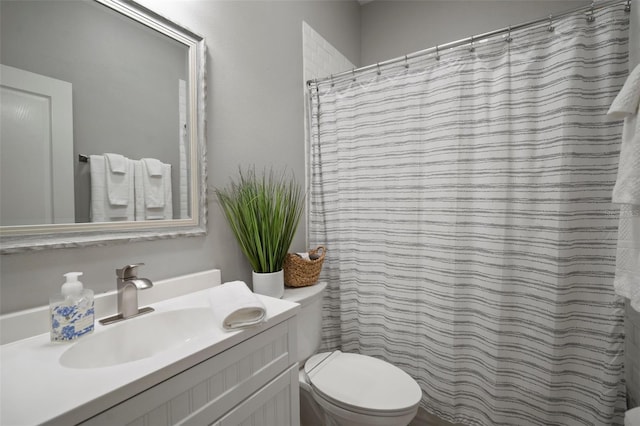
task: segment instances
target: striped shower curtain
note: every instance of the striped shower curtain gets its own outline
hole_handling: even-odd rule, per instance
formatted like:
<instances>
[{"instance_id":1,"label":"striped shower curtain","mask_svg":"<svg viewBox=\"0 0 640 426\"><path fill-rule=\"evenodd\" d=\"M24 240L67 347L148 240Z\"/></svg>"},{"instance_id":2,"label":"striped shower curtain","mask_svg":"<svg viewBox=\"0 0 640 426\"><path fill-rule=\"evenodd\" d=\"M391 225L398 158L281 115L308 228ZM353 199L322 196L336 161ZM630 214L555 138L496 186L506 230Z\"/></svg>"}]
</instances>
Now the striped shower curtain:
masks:
<instances>
[{"instance_id":1,"label":"striped shower curtain","mask_svg":"<svg viewBox=\"0 0 640 426\"><path fill-rule=\"evenodd\" d=\"M613 292L618 209L609 202L616 174L621 132L620 122L608 122L604 115L627 75L628 47L628 16L620 5L596 11L594 23L577 13L556 22L554 32L543 25L512 33L511 43L500 37L440 53L440 59L429 56L377 70L317 84L311 97L309 244L328 247L322 278L328 282L323 321L323 347L380 357L402 368L416 379L423 391L422 407L446 420L472 425L620 425L625 407L623 352L623 303Z\"/></svg>"}]
</instances>

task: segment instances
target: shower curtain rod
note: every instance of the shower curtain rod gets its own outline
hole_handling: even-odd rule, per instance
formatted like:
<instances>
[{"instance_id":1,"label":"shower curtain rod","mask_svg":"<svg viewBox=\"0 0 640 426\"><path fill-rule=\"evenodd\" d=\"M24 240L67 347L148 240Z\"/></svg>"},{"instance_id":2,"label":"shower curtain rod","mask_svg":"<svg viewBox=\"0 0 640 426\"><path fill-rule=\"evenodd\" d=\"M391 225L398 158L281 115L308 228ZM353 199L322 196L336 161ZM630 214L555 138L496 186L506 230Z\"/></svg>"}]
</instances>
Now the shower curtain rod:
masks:
<instances>
[{"instance_id":1,"label":"shower curtain rod","mask_svg":"<svg viewBox=\"0 0 640 426\"><path fill-rule=\"evenodd\" d=\"M508 34L507 41L511 41L511 32L546 22L549 24L547 28L549 32L554 30L553 23L554 19L561 18L575 13L586 12L586 19L590 22L594 20L593 11L614 5L624 3L624 0L607 0L597 3L593 0L591 5L582 7L546 17L484 33L479 35L472 36L444 44L422 50L409 54L373 64L345 71L325 77L308 80L306 84L309 90L313 84L317 85L324 81L342 78L348 75L353 75L355 80L355 74L371 70L377 68L380 75L380 68L403 61L405 62L405 67L409 67L408 60L436 52L436 59L439 60L439 52L466 44L470 44L470 49L474 49L473 43L482 40L487 39L502 34ZM631 8L631 0L626 0L625 12L630 12Z\"/></svg>"}]
</instances>

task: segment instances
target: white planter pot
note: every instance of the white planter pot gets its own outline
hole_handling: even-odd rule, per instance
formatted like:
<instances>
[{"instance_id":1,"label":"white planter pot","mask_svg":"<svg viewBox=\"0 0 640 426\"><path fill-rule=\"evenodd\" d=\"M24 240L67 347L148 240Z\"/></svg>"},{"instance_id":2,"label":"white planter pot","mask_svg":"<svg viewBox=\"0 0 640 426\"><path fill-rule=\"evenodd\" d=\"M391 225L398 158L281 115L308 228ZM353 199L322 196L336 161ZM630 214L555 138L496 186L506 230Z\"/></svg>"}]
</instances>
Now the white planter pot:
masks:
<instances>
[{"instance_id":1,"label":"white planter pot","mask_svg":"<svg viewBox=\"0 0 640 426\"><path fill-rule=\"evenodd\" d=\"M254 293L260 294L276 298L281 298L284 293L284 274L282 269L281 271L270 273L260 273L252 272L253 288Z\"/></svg>"}]
</instances>

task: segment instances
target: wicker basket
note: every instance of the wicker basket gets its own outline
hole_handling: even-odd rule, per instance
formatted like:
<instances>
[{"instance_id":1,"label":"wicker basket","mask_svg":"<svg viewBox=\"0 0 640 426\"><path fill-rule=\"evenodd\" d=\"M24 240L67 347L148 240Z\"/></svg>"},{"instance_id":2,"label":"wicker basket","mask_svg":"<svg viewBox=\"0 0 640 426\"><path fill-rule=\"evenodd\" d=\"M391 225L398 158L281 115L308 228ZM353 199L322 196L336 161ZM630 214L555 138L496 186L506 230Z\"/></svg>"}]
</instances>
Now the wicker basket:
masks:
<instances>
[{"instance_id":1,"label":"wicker basket","mask_svg":"<svg viewBox=\"0 0 640 426\"><path fill-rule=\"evenodd\" d=\"M285 285L292 287L300 287L309 286L315 284L319 277L326 252L326 249L322 246L320 246L308 252L311 258L318 256L315 260L306 260L294 253L288 253L285 259L284 266L284 279Z\"/></svg>"}]
</instances>

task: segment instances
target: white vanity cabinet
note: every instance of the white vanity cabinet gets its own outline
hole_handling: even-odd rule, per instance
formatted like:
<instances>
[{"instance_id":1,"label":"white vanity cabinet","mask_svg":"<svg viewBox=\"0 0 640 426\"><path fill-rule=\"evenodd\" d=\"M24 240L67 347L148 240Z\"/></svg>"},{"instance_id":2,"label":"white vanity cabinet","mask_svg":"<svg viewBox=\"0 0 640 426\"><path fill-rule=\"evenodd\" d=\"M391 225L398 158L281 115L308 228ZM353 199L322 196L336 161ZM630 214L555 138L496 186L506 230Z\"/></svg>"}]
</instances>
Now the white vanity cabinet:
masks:
<instances>
[{"instance_id":1,"label":"white vanity cabinet","mask_svg":"<svg viewBox=\"0 0 640 426\"><path fill-rule=\"evenodd\" d=\"M225 415L220 421L216 421L212 426L225 426L240 425L244 426L259 425L272 426L287 425L299 425L299 408L298 397L293 397L293 393L298 393L298 367L296 365L291 367L249 398Z\"/></svg>"},{"instance_id":2,"label":"white vanity cabinet","mask_svg":"<svg viewBox=\"0 0 640 426\"><path fill-rule=\"evenodd\" d=\"M296 352L296 317L293 316L234 346L169 378L81 423L88 426L134 425L139 426L198 425L229 426L234 425L299 426L299 403L298 372Z\"/></svg>"}]
</instances>

